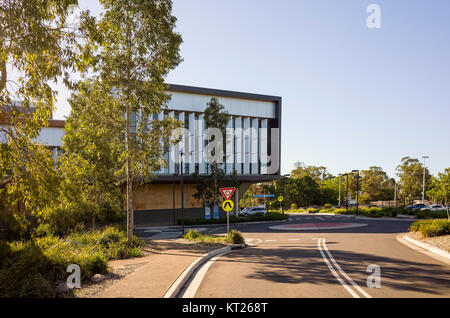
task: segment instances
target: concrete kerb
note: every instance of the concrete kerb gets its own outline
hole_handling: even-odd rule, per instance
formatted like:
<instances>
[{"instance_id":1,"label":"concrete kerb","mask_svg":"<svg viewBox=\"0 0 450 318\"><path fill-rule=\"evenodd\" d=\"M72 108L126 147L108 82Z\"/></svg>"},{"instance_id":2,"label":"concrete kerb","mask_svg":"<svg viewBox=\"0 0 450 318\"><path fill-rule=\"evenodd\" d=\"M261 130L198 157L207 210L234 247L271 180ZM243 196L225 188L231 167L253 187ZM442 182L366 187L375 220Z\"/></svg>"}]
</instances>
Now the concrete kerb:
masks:
<instances>
[{"instance_id":1,"label":"concrete kerb","mask_svg":"<svg viewBox=\"0 0 450 318\"><path fill-rule=\"evenodd\" d=\"M177 279L171 286L162 298L175 298L179 293L181 289L186 283L190 278L197 268L199 267L208 260L212 258L217 255L225 253L235 249L245 248L247 244L238 244L226 246L222 248L214 250L210 252L205 254L198 258L187 267L180 275Z\"/></svg>"},{"instance_id":2,"label":"concrete kerb","mask_svg":"<svg viewBox=\"0 0 450 318\"><path fill-rule=\"evenodd\" d=\"M408 234L400 234L396 236L397 241L407 246L437 259L443 261L448 264L450 264L450 253L446 251L426 243L419 241L408 236Z\"/></svg>"}]
</instances>

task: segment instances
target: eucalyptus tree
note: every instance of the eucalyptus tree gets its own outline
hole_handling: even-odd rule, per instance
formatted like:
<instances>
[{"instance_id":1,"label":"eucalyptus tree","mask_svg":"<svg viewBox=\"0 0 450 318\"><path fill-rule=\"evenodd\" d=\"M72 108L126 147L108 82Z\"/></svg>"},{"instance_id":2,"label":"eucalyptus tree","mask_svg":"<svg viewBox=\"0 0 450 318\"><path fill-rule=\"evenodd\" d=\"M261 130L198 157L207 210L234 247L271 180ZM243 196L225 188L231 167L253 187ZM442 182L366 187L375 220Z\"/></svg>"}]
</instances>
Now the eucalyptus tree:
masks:
<instances>
[{"instance_id":1,"label":"eucalyptus tree","mask_svg":"<svg viewBox=\"0 0 450 318\"><path fill-rule=\"evenodd\" d=\"M117 116L116 123L121 123L123 128L120 133L123 137L124 145L120 155L121 162L120 169L125 177L123 181L126 186L126 196L128 240L131 245L133 241L133 184L151 177L152 172L157 171L165 164L164 154L172 129L177 128L177 121L172 118L154 120L154 114L160 114L170 97L165 91L164 77L181 62L179 48L182 41L181 35L174 31L176 19L172 14L172 0L100 0L104 12L84 30L91 37L83 48L80 63L86 65L86 71L91 71L91 78L103 86L103 93L114 102L106 103L104 107L118 107L123 116Z\"/></svg>"},{"instance_id":2,"label":"eucalyptus tree","mask_svg":"<svg viewBox=\"0 0 450 318\"><path fill-rule=\"evenodd\" d=\"M41 214L53 198L57 178L50 152L44 146L33 142L42 127L46 126L54 108L57 93L50 85L62 77L66 85L70 83L70 74L72 70L77 41L77 28L70 19L76 0L19 0L11 1L0 1L0 124L0 138L0 194L9 206L22 202L29 213Z\"/></svg>"}]
</instances>

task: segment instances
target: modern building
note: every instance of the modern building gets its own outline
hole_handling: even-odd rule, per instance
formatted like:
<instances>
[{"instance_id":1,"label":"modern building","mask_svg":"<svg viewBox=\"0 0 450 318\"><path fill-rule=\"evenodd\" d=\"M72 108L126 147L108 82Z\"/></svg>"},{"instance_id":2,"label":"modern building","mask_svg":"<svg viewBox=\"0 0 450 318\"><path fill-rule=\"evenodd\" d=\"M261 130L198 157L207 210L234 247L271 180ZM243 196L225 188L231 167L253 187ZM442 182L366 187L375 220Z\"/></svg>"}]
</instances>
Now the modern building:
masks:
<instances>
[{"instance_id":1,"label":"modern building","mask_svg":"<svg viewBox=\"0 0 450 318\"><path fill-rule=\"evenodd\" d=\"M151 182L137 186L134 192L135 223L137 227L149 225L174 225L181 216L181 177L184 184L184 218L205 218L205 208L202 203L194 199L193 195L196 191L194 175L207 175L210 171L208 161L208 131L205 126L204 111L213 96L222 104L230 116L223 142L223 161L220 165L227 175L235 175L240 184L233 198L237 202L251 184L278 179L280 175L281 135L281 97L169 84L166 92L172 96L167 108L158 114L154 114L154 119L162 119L169 116L184 122L184 128L180 143L167 149L166 158L168 165L156 173ZM49 127L43 128L37 141L53 149L55 158L60 150L64 133L64 121L50 119ZM181 157L183 165L180 170ZM223 212L219 212L222 217Z\"/></svg>"}]
</instances>

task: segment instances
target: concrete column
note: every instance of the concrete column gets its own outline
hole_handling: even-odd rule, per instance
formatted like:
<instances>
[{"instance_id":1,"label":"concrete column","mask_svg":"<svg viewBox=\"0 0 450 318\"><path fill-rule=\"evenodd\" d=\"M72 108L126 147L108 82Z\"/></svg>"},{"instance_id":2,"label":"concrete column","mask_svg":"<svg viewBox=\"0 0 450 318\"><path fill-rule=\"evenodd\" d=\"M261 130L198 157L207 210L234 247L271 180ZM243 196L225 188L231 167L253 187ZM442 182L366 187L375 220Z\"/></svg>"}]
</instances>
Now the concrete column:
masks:
<instances>
[{"instance_id":1,"label":"concrete column","mask_svg":"<svg viewBox=\"0 0 450 318\"><path fill-rule=\"evenodd\" d=\"M268 124L268 120L266 119L262 119L261 122L260 137L260 141L259 154L261 162L261 174L267 174L267 163L268 157L267 153L268 145L268 130L267 132Z\"/></svg>"},{"instance_id":2,"label":"concrete column","mask_svg":"<svg viewBox=\"0 0 450 318\"><path fill-rule=\"evenodd\" d=\"M259 173L258 164L258 149L259 133L258 135L259 129L258 130L259 123L259 119L255 118L251 120L251 141L250 154L251 174L257 174Z\"/></svg>"},{"instance_id":3,"label":"concrete column","mask_svg":"<svg viewBox=\"0 0 450 318\"><path fill-rule=\"evenodd\" d=\"M250 154L251 136L250 123L250 119L251 118L248 117L244 118L243 136L244 134L244 167L243 174L250 174Z\"/></svg>"},{"instance_id":4,"label":"concrete column","mask_svg":"<svg viewBox=\"0 0 450 318\"><path fill-rule=\"evenodd\" d=\"M188 119L189 117L189 155L188 153L189 160L187 161L189 166L189 174L193 174L195 171L195 129L196 131L195 122L195 113L190 113Z\"/></svg>"},{"instance_id":5,"label":"concrete column","mask_svg":"<svg viewBox=\"0 0 450 318\"><path fill-rule=\"evenodd\" d=\"M226 132L225 145L226 155L225 159L226 163L225 168L226 174L231 174L233 173L234 153L234 137L233 120L234 120L232 116L230 116L230 119L227 125Z\"/></svg>"},{"instance_id":6,"label":"concrete column","mask_svg":"<svg viewBox=\"0 0 450 318\"><path fill-rule=\"evenodd\" d=\"M242 118L240 117L235 117L235 148L234 150L236 155L235 156L235 169L237 174L242 174L243 152L243 137L242 122Z\"/></svg>"},{"instance_id":7,"label":"concrete column","mask_svg":"<svg viewBox=\"0 0 450 318\"><path fill-rule=\"evenodd\" d=\"M174 150L174 146L172 143L169 148L169 174L173 174L175 173ZM170 111L169 113L169 117L173 118L175 117L175 113L174 111Z\"/></svg>"},{"instance_id":8,"label":"concrete column","mask_svg":"<svg viewBox=\"0 0 450 318\"><path fill-rule=\"evenodd\" d=\"M199 170L199 174L205 174L206 172L205 166L204 161L205 163L204 156L204 142L205 144L204 137L205 126L204 119L204 114L200 114L199 116L198 125L198 154Z\"/></svg>"}]
</instances>

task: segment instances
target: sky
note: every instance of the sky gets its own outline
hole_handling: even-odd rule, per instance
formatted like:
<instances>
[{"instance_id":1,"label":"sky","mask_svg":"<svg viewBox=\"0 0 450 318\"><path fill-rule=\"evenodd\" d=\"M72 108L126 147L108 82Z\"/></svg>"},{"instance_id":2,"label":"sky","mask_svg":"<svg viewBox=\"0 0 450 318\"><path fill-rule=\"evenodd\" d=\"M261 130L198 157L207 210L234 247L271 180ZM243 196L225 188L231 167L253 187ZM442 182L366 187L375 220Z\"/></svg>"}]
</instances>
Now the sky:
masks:
<instances>
[{"instance_id":1,"label":"sky","mask_svg":"<svg viewBox=\"0 0 450 318\"><path fill-rule=\"evenodd\" d=\"M422 155L429 155L426 164L432 175L450 166L450 1L446 0L370 0L279 0L174 0L173 14L178 18L177 29L184 39L181 48L182 63L167 76L168 83L282 96L282 174L290 173L296 161L325 166L335 175L355 169L362 170L374 165L381 166L392 178L402 158L408 156L421 159ZM59 84L59 98L54 118L63 118L71 112L66 100L70 93ZM369 30L366 21L369 14L365 11L371 3L380 6L381 28ZM90 9L94 15L102 10L96 1L79 1L81 9Z\"/></svg>"}]
</instances>

